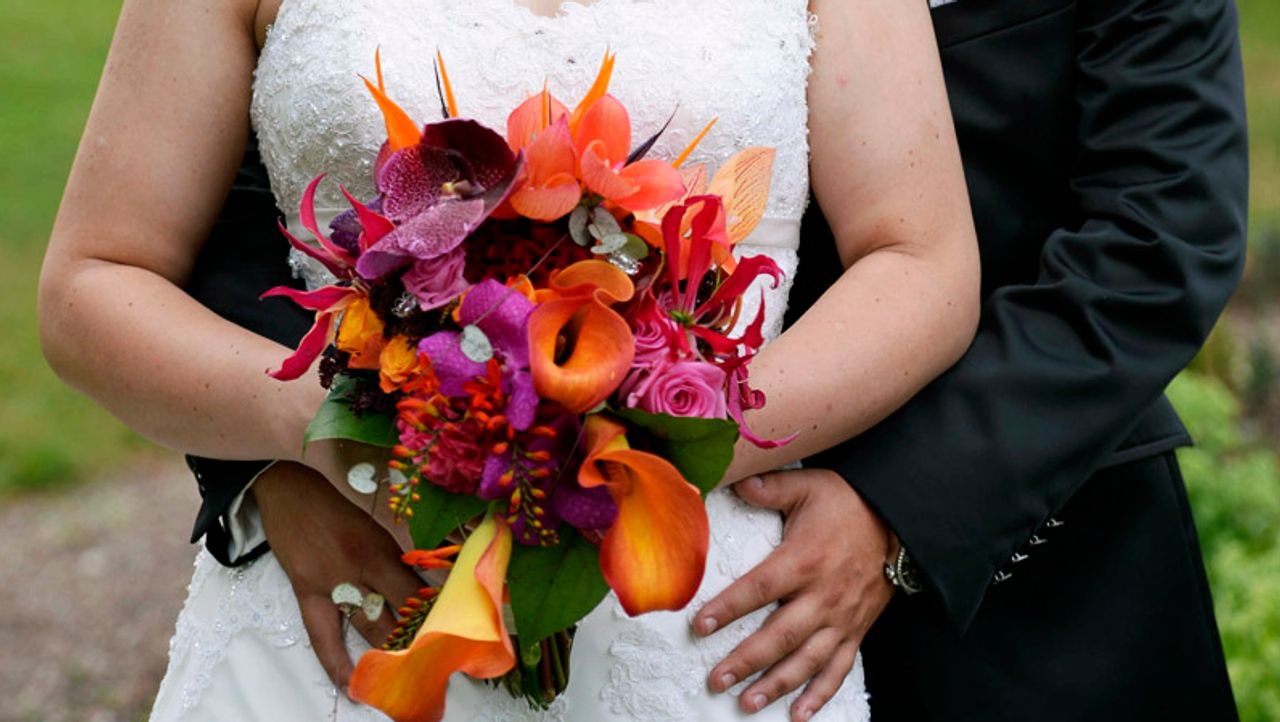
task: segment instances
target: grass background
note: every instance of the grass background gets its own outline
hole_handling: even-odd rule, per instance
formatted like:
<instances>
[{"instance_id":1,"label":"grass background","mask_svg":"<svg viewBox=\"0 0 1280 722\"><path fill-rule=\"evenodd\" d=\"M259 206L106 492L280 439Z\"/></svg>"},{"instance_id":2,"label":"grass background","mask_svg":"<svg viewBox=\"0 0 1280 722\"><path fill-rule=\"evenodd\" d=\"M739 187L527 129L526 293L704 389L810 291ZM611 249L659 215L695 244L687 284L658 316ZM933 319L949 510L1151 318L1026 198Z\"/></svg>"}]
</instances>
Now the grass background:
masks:
<instances>
[{"instance_id":1,"label":"grass background","mask_svg":"<svg viewBox=\"0 0 1280 722\"><path fill-rule=\"evenodd\" d=\"M1170 391L1200 444L1180 454L1201 532L1233 680L1245 722L1280 720L1280 465L1273 450L1280 433L1280 364L1275 361L1280 340L1280 91L1280 1L1240 0L1251 128L1253 173L1250 260L1244 284L1225 321L1193 368L1177 380ZM0 253L0 290L0 503L14 503L29 494L97 476L154 450L93 404L62 385L41 361L35 317L35 293L44 246L110 39L120 0L47 0L37 3L0 3Z\"/></svg>"}]
</instances>

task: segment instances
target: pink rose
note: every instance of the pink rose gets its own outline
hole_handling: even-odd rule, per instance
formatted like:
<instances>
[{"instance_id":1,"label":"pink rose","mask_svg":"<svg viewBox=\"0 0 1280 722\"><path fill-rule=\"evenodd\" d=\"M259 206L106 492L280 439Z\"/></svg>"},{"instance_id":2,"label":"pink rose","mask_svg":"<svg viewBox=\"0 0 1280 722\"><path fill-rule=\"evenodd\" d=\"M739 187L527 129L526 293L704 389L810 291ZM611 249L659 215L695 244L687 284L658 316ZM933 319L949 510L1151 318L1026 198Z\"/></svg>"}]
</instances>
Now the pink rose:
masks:
<instances>
[{"instance_id":1,"label":"pink rose","mask_svg":"<svg viewBox=\"0 0 1280 722\"><path fill-rule=\"evenodd\" d=\"M632 330L635 342L635 357L634 366L648 368L669 359L673 349L672 334L681 332L676 324L650 295L646 295L634 318Z\"/></svg>"},{"instance_id":2,"label":"pink rose","mask_svg":"<svg viewBox=\"0 0 1280 722\"><path fill-rule=\"evenodd\" d=\"M407 291L418 299L421 309L425 311L445 306L469 287L463 275L465 264L465 250L461 246L448 253L431 259L417 261L403 276L402 281Z\"/></svg>"},{"instance_id":3,"label":"pink rose","mask_svg":"<svg viewBox=\"0 0 1280 722\"><path fill-rule=\"evenodd\" d=\"M650 369L634 369L619 389L626 406L652 413L668 414L673 416L724 419L728 414L725 389L726 375L722 370L706 362L686 360L669 363L662 363Z\"/></svg>"}]
</instances>

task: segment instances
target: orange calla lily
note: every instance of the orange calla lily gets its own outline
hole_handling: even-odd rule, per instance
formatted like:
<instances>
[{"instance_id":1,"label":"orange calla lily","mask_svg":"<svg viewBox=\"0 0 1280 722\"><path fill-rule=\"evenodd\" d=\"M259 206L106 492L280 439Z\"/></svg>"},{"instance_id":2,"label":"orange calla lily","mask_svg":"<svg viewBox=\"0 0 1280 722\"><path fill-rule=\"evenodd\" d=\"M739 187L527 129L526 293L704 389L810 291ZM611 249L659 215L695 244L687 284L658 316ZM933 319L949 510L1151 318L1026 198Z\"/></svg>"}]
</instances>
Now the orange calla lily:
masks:
<instances>
[{"instance_id":1,"label":"orange calla lily","mask_svg":"<svg viewBox=\"0 0 1280 722\"><path fill-rule=\"evenodd\" d=\"M709 524L699 491L669 462L657 456L629 448L624 425L598 414L588 417L583 428L587 456L579 471L579 484L585 488L606 486L618 508L618 515L604 537L600 550L601 571L626 611L632 615L659 610L679 610L689 603L702 581L709 542Z\"/></svg>"},{"instance_id":2,"label":"orange calla lily","mask_svg":"<svg viewBox=\"0 0 1280 722\"><path fill-rule=\"evenodd\" d=\"M552 275L548 288L538 292L540 304L529 317L530 366L535 389L542 398L557 401L573 413L585 413L604 401L619 385L629 370L634 357L634 338L627 322L609 306L627 301L634 295L634 286L625 273L605 261L589 260L576 263Z\"/></svg>"},{"instance_id":3,"label":"orange calla lily","mask_svg":"<svg viewBox=\"0 0 1280 722\"><path fill-rule=\"evenodd\" d=\"M373 650L362 656L350 680L350 697L377 708L398 722L438 722L444 717L448 679L457 670L479 680L500 677L515 666L514 650L503 621L504 580L512 549L511 530L490 514L467 539L437 600L409 649L398 651Z\"/></svg>"}]
</instances>

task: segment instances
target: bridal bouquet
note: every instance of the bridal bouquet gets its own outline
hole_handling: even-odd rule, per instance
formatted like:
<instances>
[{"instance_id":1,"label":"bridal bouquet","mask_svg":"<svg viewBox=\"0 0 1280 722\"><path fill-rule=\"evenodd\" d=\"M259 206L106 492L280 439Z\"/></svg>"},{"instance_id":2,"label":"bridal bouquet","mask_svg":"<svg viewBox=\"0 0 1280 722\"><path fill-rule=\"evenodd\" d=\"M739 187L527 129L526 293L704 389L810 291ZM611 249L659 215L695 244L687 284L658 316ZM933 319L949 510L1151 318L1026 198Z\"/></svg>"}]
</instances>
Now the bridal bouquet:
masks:
<instances>
[{"instance_id":1,"label":"bridal bouquet","mask_svg":"<svg viewBox=\"0 0 1280 722\"><path fill-rule=\"evenodd\" d=\"M272 289L316 313L316 324L273 377L300 378L317 359L329 396L307 431L307 440L348 439L390 448L389 469L356 466L347 481L365 494L387 489L392 510L409 525L415 548L403 560L421 569L447 570L445 581L398 606L398 628L383 648L363 655L352 678L350 694L399 720L441 720L448 677L457 671L504 684L512 692L544 705L567 685L568 644L574 627L612 588L628 614L680 609L690 601L702 579L710 532L702 499L724 475L739 434L766 447L743 423L743 414L766 400L748 384L749 362L762 344L763 309L740 323L743 293L761 275L778 282L781 270L765 255L734 260L732 246L751 232L763 214L772 168L772 149L745 148L709 178L704 168L682 166L706 130L675 160L648 158L659 133L633 149L629 116L623 104L607 92L615 57L606 54L599 77L572 112L544 89L510 113L505 136L459 114L443 63L437 58L437 84L446 120L421 127L387 96L381 69L366 85L384 115L388 138L375 163L376 198L364 203L342 189L352 208L321 230L313 206L320 177L305 192L299 217L316 244L289 235L290 243L326 267L337 282L317 290ZM384 601L343 584L334 601L377 618Z\"/></svg>"}]
</instances>

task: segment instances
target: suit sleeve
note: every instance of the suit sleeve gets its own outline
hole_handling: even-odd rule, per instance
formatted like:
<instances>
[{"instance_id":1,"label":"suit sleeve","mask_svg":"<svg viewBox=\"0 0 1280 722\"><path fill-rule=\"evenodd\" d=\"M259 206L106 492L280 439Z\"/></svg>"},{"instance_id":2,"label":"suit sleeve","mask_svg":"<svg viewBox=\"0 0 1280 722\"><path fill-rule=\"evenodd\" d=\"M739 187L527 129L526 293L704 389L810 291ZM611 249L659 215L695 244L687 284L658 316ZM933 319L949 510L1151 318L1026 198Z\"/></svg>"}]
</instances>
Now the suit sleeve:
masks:
<instances>
[{"instance_id":1,"label":"suit sleeve","mask_svg":"<svg viewBox=\"0 0 1280 722\"><path fill-rule=\"evenodd\" d=\"M844 476L896 531L960 631L972 621L995 571L1084 483L1200 348L1237 284L1243 266L1248 174L1244 104L1235 7L1231 0L1139 0L1077 3L1077 61L1078 149L1069 185L1075 223L1057 230L1044 242L1036 282L997 288L985 301L976 340L961 361L881 424L816 460Z\"/></svg>"},{"instance_id":2,"label":"suit sleeve","mask_svg":"<svg viewBox=\"0 0 1280 722\"><path fill-rule=\"evenodd\" d=\"M259 300L260 294L277 285L298 285L287 262L289 247L277 228L278 214L264 168L259 160L255 139L251 139L244 161L215 224L196 261L186 291L199 302L227 320L290 347L294 346L314 321L312 315L282 299ZM203 537L211 554L226 566L244 563L266 551L263 546L232 559L232 525L226 514L252 481L273 462L269 461L227 461L188 456L188 465L195 477L203 501L192 534L192 543Z\"/></svg>"}]
</instances>

